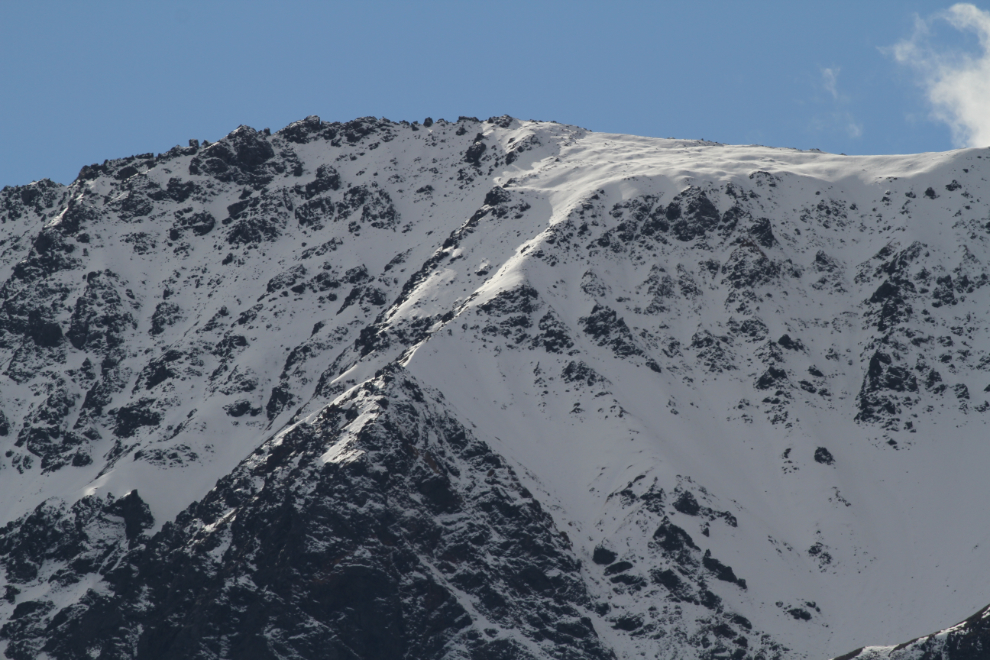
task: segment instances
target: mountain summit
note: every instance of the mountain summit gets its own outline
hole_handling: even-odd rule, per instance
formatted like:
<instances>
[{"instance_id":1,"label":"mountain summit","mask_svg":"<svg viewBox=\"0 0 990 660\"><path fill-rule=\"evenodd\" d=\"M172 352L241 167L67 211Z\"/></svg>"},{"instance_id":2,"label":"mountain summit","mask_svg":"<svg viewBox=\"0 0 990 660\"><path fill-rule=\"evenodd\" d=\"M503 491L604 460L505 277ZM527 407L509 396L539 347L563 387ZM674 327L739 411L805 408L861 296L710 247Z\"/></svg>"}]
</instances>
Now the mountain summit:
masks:
<instances>
[{"instance_id":1,"label":"mountain summit","mask_svg":"<svg viewBox=\"0 0 990 660\"><path fill-rule=\"evenodd\" d=\"M678 657L747 659L969 660L990 654L987 523L990 401L990 150L868 157L594 133L576 127L504 117L397 123L375 117L334 124L311 116L274 133L241 126L221 140L87 166L68 187L47 180L0 191L0 649L7 658L479 659L484 660Z\"/></svg>"}]
</instances>

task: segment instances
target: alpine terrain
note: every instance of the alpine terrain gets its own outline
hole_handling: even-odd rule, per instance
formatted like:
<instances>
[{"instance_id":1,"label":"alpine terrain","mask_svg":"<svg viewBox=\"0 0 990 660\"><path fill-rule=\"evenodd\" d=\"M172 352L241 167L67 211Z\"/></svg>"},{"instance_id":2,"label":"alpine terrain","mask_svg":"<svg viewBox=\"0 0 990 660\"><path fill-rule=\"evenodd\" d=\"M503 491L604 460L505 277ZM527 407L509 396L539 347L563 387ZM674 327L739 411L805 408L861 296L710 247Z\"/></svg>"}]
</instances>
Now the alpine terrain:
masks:
<instances>
[{"instance_id":1,"label":"alpine terrain","mask_svg":"<svg viewBox=\"0 0 990 660\"><path fill-rule=\"evenodd\" d=\"M503 118L397 122L373 118L327 124L314 115L274 133L242 126L222 139L86 166L69 187L46 180L0 191L0 651L7 659L102 659L561 660L659 658L757 660L971 660L990 657L990 524L990 149L875 157L594 133L573 126Z\"/></svg>"}]
</instances>

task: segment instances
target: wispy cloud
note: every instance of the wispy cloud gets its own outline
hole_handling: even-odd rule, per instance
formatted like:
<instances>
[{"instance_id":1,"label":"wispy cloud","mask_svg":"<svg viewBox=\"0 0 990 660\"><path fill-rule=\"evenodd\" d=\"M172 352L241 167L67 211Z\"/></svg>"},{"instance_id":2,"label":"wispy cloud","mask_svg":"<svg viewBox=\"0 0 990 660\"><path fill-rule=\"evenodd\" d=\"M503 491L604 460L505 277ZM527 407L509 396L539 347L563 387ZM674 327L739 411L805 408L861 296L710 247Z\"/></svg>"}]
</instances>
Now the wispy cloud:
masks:
<instances>
[{"instance_id":1,"label":"wispy cloud","mask_svg":"<svg viewBox=\"0 0 990 660\"><path fill-rule=\"evenodd\" d=\"M832 95L833 99L838 100L837 80L840 69L836 68L822 68L823 83L826 90Z\"/></svg>"},{"instance_id":2,"label":"wispy cloud","mask_svg":"<svg viewBox=\"0 0 990 660\"><path fill-rule=\"evenodd\" d=\"M838 79L841 68L821 68L822 80L822 85L832 98L833 109L827 120L818 119L815 123L819 130L829 127L833 130L838 129L845 133L849 137L854 139L861 137L863 130L862 126L849 111L845 109L849 102L849 97L839 92Z\"/></svg>"},{"instance_id":3,"label":"wispy cloud","mask_svg":"<svg viewBox=\"0 0 990 660\"><path fill-rule=\"evenodd\" d=\"M920 81L933 108L933 116L950 126L955 146L990 146L990 13L967 3L961 3L926 19L916 18L913 35L887 50L897 62L910 66L920 74ZM957 30L974 32L978 36L980 52L976 55L955 50L940 50L931 44L932 27L939 21L944 21Z\"/></svg>"}]
</instances>

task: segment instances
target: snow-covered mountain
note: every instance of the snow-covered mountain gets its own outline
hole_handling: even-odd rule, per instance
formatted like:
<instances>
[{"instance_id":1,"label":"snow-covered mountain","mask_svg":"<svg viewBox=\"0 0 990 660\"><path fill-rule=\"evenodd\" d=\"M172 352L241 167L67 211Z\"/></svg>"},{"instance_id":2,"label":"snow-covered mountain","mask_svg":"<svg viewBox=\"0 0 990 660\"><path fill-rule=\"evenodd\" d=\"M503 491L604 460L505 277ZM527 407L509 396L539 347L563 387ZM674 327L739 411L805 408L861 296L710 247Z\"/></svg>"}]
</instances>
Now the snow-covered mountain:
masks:
<instances>
[{"instance_id":1,"label":"snow-covered mountain","mask_svg":"<svg viewBox=\"0 0 990 660\"><path fill-rule=\"evenodd\" d=\"M310 117L274 133L241 127L221 140L87 166L69 187L46 181L0 191L0 648L7 658L557 658L910 659L990 658L988 513L990 450L990 149L876 158L593 133L572 126L499 118L410 123L364 118L341 125Z\"/></svg>"}]
</instances>

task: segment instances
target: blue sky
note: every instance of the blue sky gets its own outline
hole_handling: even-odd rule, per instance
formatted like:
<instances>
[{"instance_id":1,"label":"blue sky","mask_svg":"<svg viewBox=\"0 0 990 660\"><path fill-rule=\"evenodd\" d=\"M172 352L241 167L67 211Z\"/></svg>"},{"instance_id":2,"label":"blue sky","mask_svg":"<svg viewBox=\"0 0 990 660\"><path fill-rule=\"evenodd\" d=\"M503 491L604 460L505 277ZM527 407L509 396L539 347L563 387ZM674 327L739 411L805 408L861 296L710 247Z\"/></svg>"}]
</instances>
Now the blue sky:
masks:
<instances>
[{"instance_id":1,"label":"blue sky","mask_svg":"<svg viewBox=\"0 0 990 660\"><path fill-rule=\"evenodd\" d=\"M336 122L373 114L395 120L502 114L576 124L592 130L805 148L852 154L939 151L985 139L990 93L972 90L990 85L990 1L976 1L968 19L952 22L943 14L953 3L912 0L765 2L724 1L660 2L439 1L285 2L15 2L0 4L0 187L47 177L68 184L84 164L139 153L164 151L191 138L215 140L241 124L274 130L312 113Z\"/></svg>"}]
</instances>

